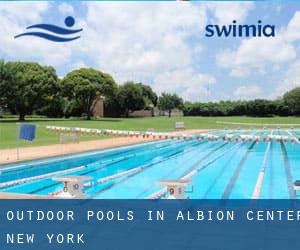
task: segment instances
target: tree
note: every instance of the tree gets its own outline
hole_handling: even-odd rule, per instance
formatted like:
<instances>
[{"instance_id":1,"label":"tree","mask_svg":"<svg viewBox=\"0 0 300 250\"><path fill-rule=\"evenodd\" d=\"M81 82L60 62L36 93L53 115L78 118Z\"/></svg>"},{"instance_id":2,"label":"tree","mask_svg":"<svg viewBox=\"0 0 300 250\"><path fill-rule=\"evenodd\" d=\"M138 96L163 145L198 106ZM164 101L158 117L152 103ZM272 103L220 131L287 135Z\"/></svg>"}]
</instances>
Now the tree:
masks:
<instances>
[{"instance_id":1,"label":"tree","mask_svg":"<svg viewBox=\"0 0 300 250\"><path fill-rule=\"evenodd\" d=\"M19 120L24 120L26 115L31 113L35 110L50 102L59 90L57 82L57 77L54 67L42 66L36 63L30 62L9 62L4 64L3 60L0 65L1 76L0 81L0 89L1 103L7 107L11 112L19 114Z\"/></svg>"},{"instance_id":2,"label":"tree","mask_svg":"<svg viewBox=\"0 0 300 250\"><path fill-rule=\"evenodd\" d=\"M274 104L272 101L263 99L256 99L254 100L248 101L246 107L247 105L247 115L255 116L259 116L261 117L265 116L269 116L275 113L276 111L276 107L275 109Z\"/></svg>"},{"instance_id":3,"label":"tree","mask_svg":"<svg viewBox=\"0 0 300 250\"><path fill-rule=\"evenodd\" d=\"M132 112L136 110L144 109L146 105L146 100L143 94L143 89L140 84L137 84L133 82L126 82L125 84L119 87L118 95L117 96L120 106L120 107L125 113L127 118L129 116L129 112Z\"/></svg>"},{"instance_id":4,"label":"tree","mask_svg":"<svg viewBox=\"0 0 300 250\"><path fill-rule=\"evenodd\" d=\"M183 102L182 98L178 97L176 94L172 94L162 93L163 94L159 97L158 104L159 109L166 111L168 111L168 116L171 117L171 114L172 110L176 108L182 110L183 108Z\"/></svg>"},{"instance_id":5,"label":"tree","mask_svg":"<svg viewBox=\"0 0 300 250\"><path fill-rule=\"evenodd\" d=\"M145 98L146 104L147 105L149 106L150 105L156 106L157 104L158 98L156 94L152 89L150 86L142 84L142 83L137 84L141 87L144 98Z\"/></svg>"},{"instance_id":6,"label":"tree","mask_svg":"<svg viewBox=\"0 0 300 250\"><path fill-rule=\"evenodd\" d=\"M285 103L293 114L298 115L300 114L300 87L297 87L285 93L283 97Z\"/></svg>"},{"instance_id":7,"label":"tree","mask_svg":"<svg viewBox=\"0 0 300 250\"><path fill-rule=\"evenodd\" d=\"M94 69L90 68L80 68L82 69L75 70L67 74L64 78L61 83L63 96L67 98L70 101L74 100L77 106L81 107L82 111L86 113L88 121L91 117L91 114L96 97L100 95L106 98L113 98L116 93L117 89L117 85L113 79L110 75Z\"/></svg>"},{"instance_id":8,"label":"tree","mask_svg":"<svg viewBox=\"0 0 300 250\"><path fill-rule=\"evenodd\" d=\"M283 99L280 98L272 101L273 103L276 115L282 116L286 116L290 115L291 112L290 112L289 108Z\"/></svg>"},{"instance_id":9,"label":"tree","mask_svg":"<svg viewBox=\"0 0 300 250\"><path fill-rule=\"evenodd\" d=\"M6 99L7 99L5 94L6 92L8 76L9 76L7 70L5 66L5 64L4 60L0 60L0 108L2 105L2 107L7 105L6 103Z\"/></svg>"}]
</instances>

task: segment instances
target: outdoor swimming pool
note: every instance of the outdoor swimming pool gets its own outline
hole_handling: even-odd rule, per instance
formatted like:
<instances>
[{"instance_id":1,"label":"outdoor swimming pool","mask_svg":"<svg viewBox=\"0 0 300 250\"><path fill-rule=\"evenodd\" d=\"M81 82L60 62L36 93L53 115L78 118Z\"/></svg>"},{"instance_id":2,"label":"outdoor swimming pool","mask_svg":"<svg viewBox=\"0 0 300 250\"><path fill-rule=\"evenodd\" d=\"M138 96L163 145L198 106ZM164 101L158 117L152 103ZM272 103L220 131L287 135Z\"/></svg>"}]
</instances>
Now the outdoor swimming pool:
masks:
<instances>
[{"instance_id":1,"label":"outdoor swimming pool","mask_svg":"<svg viewBox=\"0 0 300 250\"><path fill-rule=\"evenodd\" d=\"M152 197L164 189L158 184L159 180L168 179L188 178L192 180L192 186L186 188L194 191L187 195L191 198L204 199L239 198L243 199L250 198L297 198L294 189L294 181L300 178L300 146L298 139L300 132L295 130L281 130L249 131L248 134L261 137L259 141L245 139L236 141L235 138L240 138L242 132L236 131L220 131L210 132L221 138L224 134L232 136L231 140L211 140L207 139L199 140L165 140L109 150L72 155L2 166L0 176L0 191L3 192L42 195L55 194L63 189L63 184L51 178L59 176L89 176L93 179L87 181L84 191L89 198L98 199L116 198L127 199L142 199ZM293 144L290 140L266 139L269 134L276 136L294 138Z\"/></svg>"}]
</instances>

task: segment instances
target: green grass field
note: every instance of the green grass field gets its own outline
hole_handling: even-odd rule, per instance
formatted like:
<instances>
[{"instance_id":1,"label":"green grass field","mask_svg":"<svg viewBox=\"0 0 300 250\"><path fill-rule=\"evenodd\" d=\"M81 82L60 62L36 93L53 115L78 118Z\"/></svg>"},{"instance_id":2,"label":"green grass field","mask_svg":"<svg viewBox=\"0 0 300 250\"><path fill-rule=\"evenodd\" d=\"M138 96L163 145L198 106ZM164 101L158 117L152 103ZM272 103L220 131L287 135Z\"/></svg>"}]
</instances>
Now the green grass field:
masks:
<instances>
[{"instance_id":1,"label":"green grass field","mask_svg":"<svg viewBox=\"0 0 300 250\"><path fill-rule=\"evenodd\" d=\"M136 130L144 131L150 128L152 128L158 131L170 131L174 130L174 125L176 121L181 121L185 122L186 128L189 129L205 128L207 129L224 128L225 126L229 128L236 128L238 125L230 125L218 124L217 121L252 123L258 123L265 124L263 123L278 124L300 124L300 118L296 117L279 117L263 118L241 117L174 117L170 118L166 117L154 117L152 118L105 118L91 121L70 119L69 120L63 119L58 119L28 118L26 122L34 123L38 125L37 139L33 142L21 142L19 146L32 146L54 144L59 142L59 135L54 133L46 132L45 125L51 125L73 127L93 128L104 129ZM9 148L15 148L17 144L18 121L12 118L8 119L0 119L0 149ZM96 139L94 137L86 137L86 136L81 139L86 140ZM102 139L106 137L98 137ZM247 125L246 128L251 127ZM300 127L299 125L294 127Z\"/></svg>"}]
</instances>

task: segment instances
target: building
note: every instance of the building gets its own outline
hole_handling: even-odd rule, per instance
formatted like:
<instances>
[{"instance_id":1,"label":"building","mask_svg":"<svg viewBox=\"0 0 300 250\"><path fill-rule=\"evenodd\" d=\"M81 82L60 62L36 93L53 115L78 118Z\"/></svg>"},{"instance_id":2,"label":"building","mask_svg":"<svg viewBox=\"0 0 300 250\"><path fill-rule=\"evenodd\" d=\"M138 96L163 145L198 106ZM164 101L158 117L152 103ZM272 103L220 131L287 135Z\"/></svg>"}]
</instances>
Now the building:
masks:
<instances>
[{"instance_id":1,"label":"building","mask_svg":"<svg viewBox=\"0 0 300 250\"><path fill-rule=\"evenodd\" d=\"M99 96L95 99L95 100L92 106L93 107L92 110L92 115L95 117L104 117L104 102L103 97Z\"/></svg>"}]
</instances>

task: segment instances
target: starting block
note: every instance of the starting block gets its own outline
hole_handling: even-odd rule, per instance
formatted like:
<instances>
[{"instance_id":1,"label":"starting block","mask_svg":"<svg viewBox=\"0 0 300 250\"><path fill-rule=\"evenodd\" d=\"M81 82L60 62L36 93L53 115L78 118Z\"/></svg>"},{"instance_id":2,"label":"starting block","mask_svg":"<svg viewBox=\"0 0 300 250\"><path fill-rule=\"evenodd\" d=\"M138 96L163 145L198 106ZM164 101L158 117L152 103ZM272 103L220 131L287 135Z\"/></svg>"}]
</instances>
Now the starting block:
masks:
<instances>
[{"instance_id":1,"label":"starting block","mask_svg":"<svg viewBox=\"0 0 300 250\"><path fill-rule=\"evenodd\" d=\"M67 198L82 199L86 198L86 194L83 192L84 186L84 181L92 179L91 177L87 176L67 176L63 177L59 177L53 178L53 180L63 182L64 184L63 192L62 192L56 197L63 198Z\"/></svg>"},{"instance_id":2,"label":"starting block","mask_svg":"<svg viewBox=\"0 0 300 250\"><path fill-rule=\"evenodd\" d=\"M296 180L294 183L294 188L295 196L299 196L297 194L297 190L298 192L300 189L300 180Z\"/></svg>"},{"instance_id":3,"label":"starting block","mask_svg":"<svg viewBox=\"0 0 300 250\"><path fill-rule=\"evenodd\" d=\"M188 180L177 179L173 180L163 180L159 181L159 184L167 187L167 191L169 195L168 198L169 199L187 199L186 193L189 193L184 190L186 186L190 185L192 183L191 180ZM193 191L194 190L190 191L193 192Z\"/></svg>"}]
</instances>

